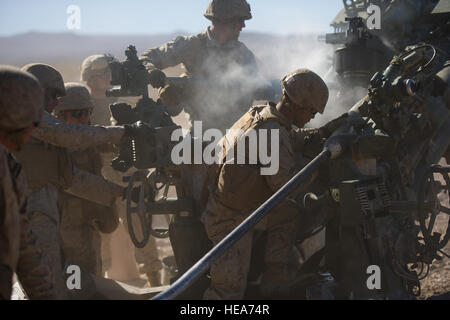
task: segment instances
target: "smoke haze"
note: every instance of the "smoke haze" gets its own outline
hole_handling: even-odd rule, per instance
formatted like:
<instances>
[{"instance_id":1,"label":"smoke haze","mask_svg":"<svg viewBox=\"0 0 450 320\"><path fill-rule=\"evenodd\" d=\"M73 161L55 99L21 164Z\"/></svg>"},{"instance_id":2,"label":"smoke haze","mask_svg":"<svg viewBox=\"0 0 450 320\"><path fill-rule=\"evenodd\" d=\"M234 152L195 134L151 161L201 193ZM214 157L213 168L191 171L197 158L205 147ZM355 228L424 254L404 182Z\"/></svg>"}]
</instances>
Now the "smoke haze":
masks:
<instances>
[{"instance_id":1,"label":"smoke haze","mask_svg":"<svg viewBox=\"0 0 450 320\"><path fill-rule=\"evenodd\" d=\"M124 59L124 50L130 44L136 45L138 52L142 52L147 49L158 46L184 33L175 33L145 36L139 35L119 36L85 36L68 33L55 34L45 33L30 33L9 37L0 37L0 63L14 65L19 67L32 62L41 62L50 64L61 71L65 81L79 81L81 63L85 57L94 54L110 53L120 59ZM299 68L309 68L324 78L327 83L333 81L333 73L326 75L332 65L333 53L333 47L317 40L318 34L311 34L282 36L259 33L250 33L244 32L239 39L255 54L260 73L264 78L248 77L248 71L237 68L231 68L220 74L221 81L225 83L230 79L243 79L241 91L244 95L256 87L266 85L271 82L278 85L278 81L287 73ZM336 101L336 94L331 90L328 104L324 115L319 115L308 125L316 126L343 113L351 107L350 105L339 106ZM229 105L238 102L238 97L231 97L223 92L212 97L207 97L209 101L220 101L227 100ZM179 66L165 71L168 76L178 76L184 72ZM212 107L224 110L219 102L215 102ZM151 89L151 96L156 98L157 92ZM354 100L354 93L348 93Z\"/></svg>"}]
</instances>

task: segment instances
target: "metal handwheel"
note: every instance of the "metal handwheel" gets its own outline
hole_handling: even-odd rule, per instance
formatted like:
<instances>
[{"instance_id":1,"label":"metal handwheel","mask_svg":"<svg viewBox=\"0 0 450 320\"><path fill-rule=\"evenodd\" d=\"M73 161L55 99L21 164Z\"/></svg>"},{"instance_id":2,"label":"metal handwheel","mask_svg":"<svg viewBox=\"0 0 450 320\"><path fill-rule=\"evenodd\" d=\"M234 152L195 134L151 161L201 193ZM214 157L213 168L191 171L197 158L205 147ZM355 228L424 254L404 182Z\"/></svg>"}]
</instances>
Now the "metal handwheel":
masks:
<instances>
[{"instance_id":1,"label":"metal handwheel","mask_svg":"<svg viewBox=\"0 0 450 320\"><path fill-rule=\"evenodd\" d=\"M147 218L147 207L145 202L150 194L150 186L146 176L146 171L136 171L130 176L128 185L127 190L126 207L127 221L130 237L134 245L138 248L143 248L147 243L150 235L149 226L149 222ZM133 214L138 214L140 224L143 238L140 242L136 236L135 230L133 226ZM137 204L133 205L132 197L133 191L135 187L136 182L141 182L139 193L139 200Z\"/></svg>"}]
</instances>

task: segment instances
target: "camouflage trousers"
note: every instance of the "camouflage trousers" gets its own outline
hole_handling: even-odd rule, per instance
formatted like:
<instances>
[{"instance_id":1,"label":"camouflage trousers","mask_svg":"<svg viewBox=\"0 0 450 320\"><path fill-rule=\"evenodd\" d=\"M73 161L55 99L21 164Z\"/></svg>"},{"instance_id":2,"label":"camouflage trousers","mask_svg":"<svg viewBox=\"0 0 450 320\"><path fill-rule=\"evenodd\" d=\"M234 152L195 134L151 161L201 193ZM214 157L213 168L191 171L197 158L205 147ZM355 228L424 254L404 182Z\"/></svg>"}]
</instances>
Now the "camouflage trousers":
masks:
<instances>
[{"instance_id":1,"label":"camouflage trousers","mask_svg":"<svg viewBox=\"0 0 450 320\"><path fill-rule=\"evenodd\" d=\"M274 210L258 224L257 229L265 228L268 236L264 259L264 269L262 278L261 291L262 295L268 297L285 293L295 274L289 267L289 257L295 242L295 238L298 221L298 215L295 209L283 203ZM210 287L204 292L204 300L240 300L244 298L252 251L253 229L248 232L219 258L211 266L210 270L211 282ZM206 209L202 217L209 239L216 245L242 222L249 215L244 215L218 203L213 196L210 196Z\"/></svg>"},{"instance_id":2,"label":"camouflage trousers","mask_svg":"<svg viewBox=\"0 0 450 320\"><path fill-rule=\"evenodd\" d=\"M102 267L101 254L101 237L100 233L95 226L87 222L76 225L70 226L64 226L64 222L61 227L62 246L66 262L68 264L80 266L83 270L96 275L101 276Z\"/></svg>"},{"instance_id":3,"label":"camouflage trousers","mask_svg":"<svg viewBox=\"0 0 450 320\"><path fill-rule=\"evenodd\" d=\"M28 213L31 229L36 238L36 246L48 260L52 278L53 285L58 299L70 299L70 293L67 288L63 268L61 253L59 223L44 213L37 211Z\"/></svg>"}]
</instances>

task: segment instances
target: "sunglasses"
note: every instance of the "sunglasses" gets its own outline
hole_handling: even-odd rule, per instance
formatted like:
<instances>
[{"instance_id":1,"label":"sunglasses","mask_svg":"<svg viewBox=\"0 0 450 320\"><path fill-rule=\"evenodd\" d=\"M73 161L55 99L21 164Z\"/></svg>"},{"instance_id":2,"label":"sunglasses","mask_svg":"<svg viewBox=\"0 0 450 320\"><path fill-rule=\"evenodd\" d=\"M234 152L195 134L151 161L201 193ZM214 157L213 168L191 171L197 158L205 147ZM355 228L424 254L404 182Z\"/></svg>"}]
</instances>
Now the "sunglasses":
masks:
<instances>
[{"instance_id":1,"label":"sunglasses","mask_svg":"<svg viewBox=\"0 0 450 320\"><path fill-rule=\"evenodd\" d=\"M84 109L82 110L74 110L68 111L70 114L72 118L77 118L77 119L90 116L92 113L93 112L89 109Z\"/></svg>"}]
</instances>

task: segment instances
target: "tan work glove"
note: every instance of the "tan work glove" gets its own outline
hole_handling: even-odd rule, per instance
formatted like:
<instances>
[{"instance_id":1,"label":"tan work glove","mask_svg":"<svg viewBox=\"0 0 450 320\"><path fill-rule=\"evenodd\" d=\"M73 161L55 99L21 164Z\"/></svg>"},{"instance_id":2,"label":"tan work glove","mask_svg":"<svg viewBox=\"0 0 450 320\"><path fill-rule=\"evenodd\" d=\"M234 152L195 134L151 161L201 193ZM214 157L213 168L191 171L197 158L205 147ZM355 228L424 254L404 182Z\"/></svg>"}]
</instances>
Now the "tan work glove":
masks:
<instances>
[{"instance_id":1,"label":"tan work glove","mask_svg":"<svg viewBox=\"0 0 450 320\"><path fill-rule=\"evenodd\" d=\"M164 105L168 107L172 107L180 104L180 89L172 85L169 84L158 90L160 98Z\"/></svg>"}]
</instances>

